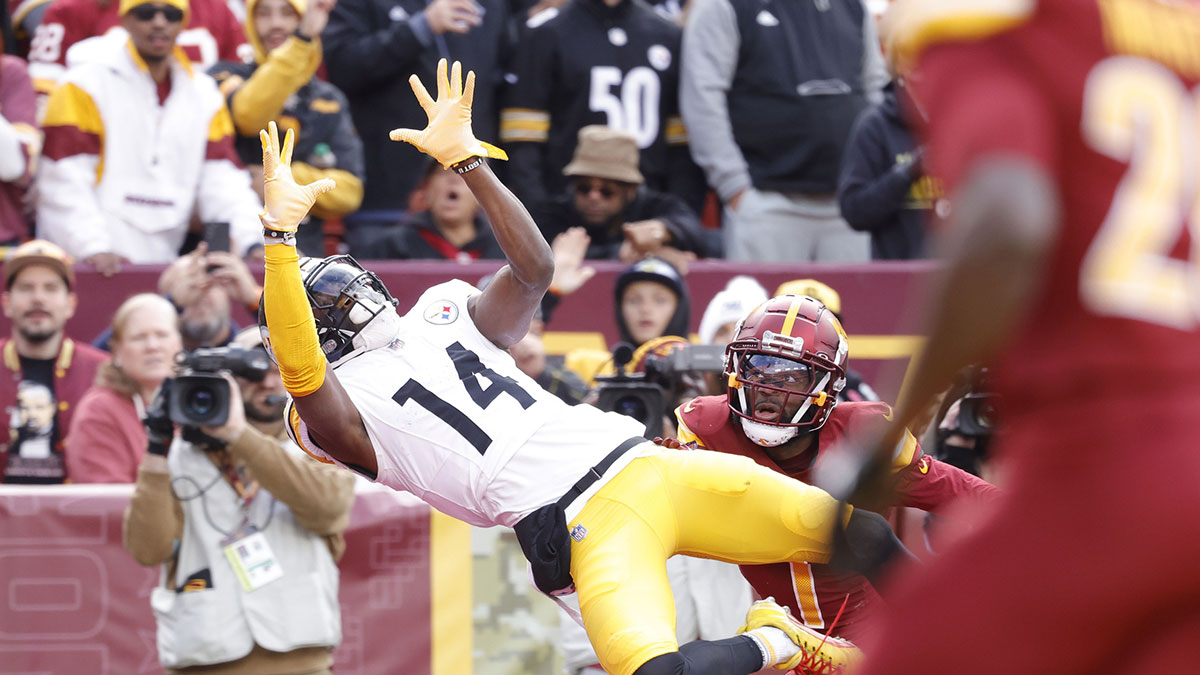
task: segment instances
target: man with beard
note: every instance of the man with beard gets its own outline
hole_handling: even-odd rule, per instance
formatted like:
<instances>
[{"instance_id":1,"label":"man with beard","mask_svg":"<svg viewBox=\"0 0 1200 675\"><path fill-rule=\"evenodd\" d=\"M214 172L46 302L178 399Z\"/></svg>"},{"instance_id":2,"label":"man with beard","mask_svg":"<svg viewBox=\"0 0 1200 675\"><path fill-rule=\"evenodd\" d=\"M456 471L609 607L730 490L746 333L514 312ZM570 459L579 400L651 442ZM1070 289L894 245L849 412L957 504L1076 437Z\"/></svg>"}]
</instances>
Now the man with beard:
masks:
<instances>
[{"instance_id":1,"label":"man with beard","mask_svg":"<svg viewBox=\"0 0 1200 675\"><path fill-rule=\"evenodd\" d=\"M232 319L231 302L241 303L252 314L256 313L261 289L242 260L227 252L208 251L206 243L202 242L194 250L180 257L163 271L158 280L158 291L175 305L180 314L179 328L185 350L191 350L202 347L216 347L228 345L240 327ZM93 340L93 346L109 352L112 333L111 326Z\"/></svg>"},{"instance_id":2,"label":"man with beard","mask_svg":"<svg viewBox=\"0 0 1200 675\"><path fill-rule=\"evenodd\" d=\"M207 71L217 80L227 100L237 135L236 145L239 157L254 177L254 187L261 195L261 150L257 135L272 119L281 126L302 132L293 164L298 176L309 182L326 176L335 180L338 187L317 199L312 216L317 221L305 227L299 246L309 255L322 255L324 248L323 220L342 218L358 209L363 197L363 145L354 128L346 97L337 87L316 76L322 57L321 36L336 0L247 0L245 34L253 50L253 61L223 60Z\"/></svg>"},{"instance_id":3,"label":"man with beard","mask_svg":"<svg viewBox=\"0 0 1200 675\"><path fill-rule=\"evenodd\" d=\"M590 239L586 254L587 259L618 259L627 263L633 263L649 255L661 256L681 268L690 260L715 254L706 246L704 229L695 212L680 197L647 187L639 165L639 152L636 139L629 133L601 125L589 125L580 129L572 161L561 171L570 183L570 190L534 207L535 220L548 241L572 227L584 227Z\"/></svg>"},{"instance_id":4,"label":"man with beard","mask_svg":"<svg viewBox=\"0 0 1200 675\"><path fill-rule=\"evenodd\" d=\"M239 332L230 345L257 352L261 365L231 387L229 422L245 428L227 444L184 427L178 439L167 411L173 385L169 378L145 414L148 448L139 468L135 490L124 517L124 546L142 566L163 565L162 581L151 595L158 624L157 646L160 663L171 673L277 673L281 675L321 675L331 673L332 651L341 640L337 562L346 548L343 536L354 500L354 476L331 465L312 461L286 438L283 409L287 396L278 370L265 355L257 326ZM221 527L239 520L243 525L232 535ZM276 592L257 590L270 583Z\"/></svg>"},{"instance_id":5,"label":"man with beard","mask_svg":"<svg viewBox=\"0 0 1200 675\"><path fill-rule=\"evenodd\" d=\"M14 249L4 261L5 292L0 297L5 315L12 323L12 334L0 342L3 355L3 373L0 377L0 403L10 417L9 434L0 453L0 475L6 483L62 483L65 477L62 442L76 403L93 381L97 367L107 356L102 352L65 336L64 324L74 314L77 300L72 288L74 280L70 259L58 246L36 239Z\"/></svg>"},{"instance_id":6,"label":"man with beard","mask_svg":"<svg viewBox=\"0 0 1200 675\"><path fill-rule=\"evenodd\" d=\"M261 205L250 185L249 174L239 166L234 147L234 128L224 100L213 78L195 70L177 46L177 39L190 19L188 0L160 2L121 0L119 11L127 35L113 33L101 39L89 60L70 68L63 83L51 94L43 122L46 143L38 177L38 232L106 275L114 274L125 262L167 264L178 256L193 216L203 223L229 222L233 251L242 256L258 245L256 217Z\"/></svg>"}]
</instances>

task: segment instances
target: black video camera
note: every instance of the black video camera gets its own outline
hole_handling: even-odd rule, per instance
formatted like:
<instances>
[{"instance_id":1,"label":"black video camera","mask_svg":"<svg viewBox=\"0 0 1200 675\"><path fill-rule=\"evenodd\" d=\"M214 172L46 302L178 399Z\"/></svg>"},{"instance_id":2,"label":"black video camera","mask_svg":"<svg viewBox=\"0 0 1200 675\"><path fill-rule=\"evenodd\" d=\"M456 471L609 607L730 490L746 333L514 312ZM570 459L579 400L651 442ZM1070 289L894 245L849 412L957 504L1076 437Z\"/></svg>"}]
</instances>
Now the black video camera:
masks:
<instances>
[{"instance_id":1,"label":"black video camera","mask_svg":"<svg viewBox=\"0 0 1200 675\"><path fill-rule=\"evenodd\" d=\"M617 412L634 418L646 425L645 437L652 438L663 434L663 418L670 415L682 395L687 394L686 398L708 393L702 381L697 383L694 376L722 372L724 348L717 345L687 345L674 349L665 355L647 354L642 373L626 373L625 368L632 359L634 349L626 343L620 343L613 348L613 358L617 371L617 375L597 377L597 407L603 410Z\"/></svg>"},{"instance_id":2,"label":"black video camera","mask_svg":"<svg viewBox=\"0 0 1200 675\"><path fill-rule=\"evenodd\" d=\"M984 462L988 459L991 439L997 428L997 396L992 390L988 370L982 367L971 366L961 371L938 416L941 421L952 402L958 401L958 414L951 427L938 426L937 434L937 448L934 454L940 460L976 475L980 474Z\"/></svg>"},{"instance_id":3,"label":"black video camera","mask_svg":"<svg viewBox=\"0 0 1200 675\"><path fill-rule=\"evenodd\" d=\"M174 378L167 412L172 421L185 427L220 426L227 422L230 406L230 393L229 384L219 373L223 370L249 381L262 382L272 366L264 349L247 349L237 346L203 348L179 353L176 358L176 364L181 374Z\"/></svg>"}]
</instances>

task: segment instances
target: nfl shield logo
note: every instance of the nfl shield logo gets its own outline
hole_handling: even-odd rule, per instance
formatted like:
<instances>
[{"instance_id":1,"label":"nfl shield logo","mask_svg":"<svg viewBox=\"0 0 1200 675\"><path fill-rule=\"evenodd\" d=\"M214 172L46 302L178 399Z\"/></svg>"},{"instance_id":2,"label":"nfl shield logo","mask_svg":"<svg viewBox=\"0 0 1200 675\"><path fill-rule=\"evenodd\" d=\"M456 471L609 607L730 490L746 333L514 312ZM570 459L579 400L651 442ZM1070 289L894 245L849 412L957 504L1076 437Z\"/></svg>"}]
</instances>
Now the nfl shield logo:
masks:
<instances>
[{"instance_id":1,"label":"nfl shield logo","mask_svg":"<svg viewBox=\"0 0 1200 675\"><path fill-rule=\"evenodd\" d=\"M585 527L577 524L571 531L570 535L576 542L580 542L586 537L587 531Z\"/></svg>"}]
</instances>

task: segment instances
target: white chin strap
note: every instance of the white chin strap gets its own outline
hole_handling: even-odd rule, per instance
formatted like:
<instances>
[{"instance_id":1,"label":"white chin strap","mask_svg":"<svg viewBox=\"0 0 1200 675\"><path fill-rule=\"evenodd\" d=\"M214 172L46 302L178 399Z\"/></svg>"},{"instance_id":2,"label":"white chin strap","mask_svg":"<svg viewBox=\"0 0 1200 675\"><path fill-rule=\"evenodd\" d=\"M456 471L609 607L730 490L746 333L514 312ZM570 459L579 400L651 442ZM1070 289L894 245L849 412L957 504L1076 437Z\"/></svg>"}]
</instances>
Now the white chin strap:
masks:
<instances>
[{"instance_id":1,"label":"white chin strap","mask_svg":"<svg viewBox=\"0 0 1200 675\"><path fill-rule=\"evenodd\" d=\"M756 422L743 417L739 417L743 431L748 438L758 445L765 447L775 447L783 444L795 438L799 431L798 427L783 427Z\"/></svg>"}]
</instances>

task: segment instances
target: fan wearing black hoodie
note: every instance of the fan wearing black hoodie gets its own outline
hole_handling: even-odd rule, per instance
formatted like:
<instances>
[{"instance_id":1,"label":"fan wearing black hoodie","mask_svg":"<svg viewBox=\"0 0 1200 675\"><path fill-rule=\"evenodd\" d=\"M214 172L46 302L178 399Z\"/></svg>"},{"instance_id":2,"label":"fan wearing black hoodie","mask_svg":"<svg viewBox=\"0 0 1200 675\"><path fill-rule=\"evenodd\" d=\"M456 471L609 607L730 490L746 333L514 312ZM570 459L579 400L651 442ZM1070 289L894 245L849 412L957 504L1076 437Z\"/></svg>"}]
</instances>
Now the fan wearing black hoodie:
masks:
<instances>
[{"instance_id":1,"label":"fan wearing black hoodie","mask_svg":"<svg viewBox=\"0 0 1200 675\"><path fill-rule=\"evenodd\" d=\"M872 259L912 259L926 257L924 242L924 225L930 211L937 206L942 193L936 180L923 174L922 150L918 148L901 111L900 101L908 97L902 84L894 82L885 88L882 103L864 110L858 117L853 127L845 149L837 191L842 217L854 230L870 232Z\"/></svg>"}]
</instances>

